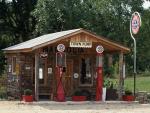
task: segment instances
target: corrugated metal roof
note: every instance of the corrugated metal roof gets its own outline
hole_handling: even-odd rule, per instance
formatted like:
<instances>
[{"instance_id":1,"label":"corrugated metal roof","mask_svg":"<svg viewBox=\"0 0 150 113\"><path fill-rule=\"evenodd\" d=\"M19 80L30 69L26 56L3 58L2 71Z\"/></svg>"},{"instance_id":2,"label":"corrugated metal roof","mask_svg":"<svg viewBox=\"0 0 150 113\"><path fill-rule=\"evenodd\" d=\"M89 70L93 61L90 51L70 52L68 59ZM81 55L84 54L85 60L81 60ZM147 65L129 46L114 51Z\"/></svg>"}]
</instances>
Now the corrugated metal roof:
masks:
<instances>
[{"instance_id":1,"label":"corrugated metal roof","mask_svg":"<svg viewBox=\"0 0 150 113\"><path fill-rule=\"evenodd\" d=\"M97 36L97 35L93 33L88 31L81 28L82 29L76 29L64 31L54 33L43 35L39 37L32 39L16 45L3 49L4 51L9 53L18 52L28 52L36 49L42 47L46 46L52 43L56 43L54 42L64 39L62 38L67 38L69 36L77 34L82 32L90 35L98 39L102 42L104 42L109 48L109 44L110 45L116 49L114 50L119 50L125 52L125 53L130 51L130 49L124 46L112 41L100 36Z\"/></svg>"},{"instance_id":2,"label":"corrugated metal roof","mask_svg":"<svg viewBox=\"0 0 150 113\"><path fill-rule=\"evenodd\" d=\"M57 39L66 35L76 32L82 30L80 29L72 29L74 30L70 30L58 32L44 35L30 40L23 42L13 46L11 46L2 50L7 51L11 51L16 50L29 49L34 47L38 45L40 45L47 42L51 41L55 39Z\"/></svg>"}]
</instances>

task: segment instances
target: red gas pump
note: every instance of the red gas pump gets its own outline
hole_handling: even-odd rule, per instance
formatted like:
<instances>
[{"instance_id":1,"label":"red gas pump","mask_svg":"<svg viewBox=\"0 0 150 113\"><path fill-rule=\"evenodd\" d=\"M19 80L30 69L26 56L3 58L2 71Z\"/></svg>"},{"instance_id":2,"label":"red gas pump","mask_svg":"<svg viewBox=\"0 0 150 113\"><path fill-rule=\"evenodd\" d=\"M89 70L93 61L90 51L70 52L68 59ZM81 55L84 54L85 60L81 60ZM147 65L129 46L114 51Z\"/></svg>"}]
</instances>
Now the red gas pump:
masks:
<instances>
[{"instance_id":1,"label":"red gas pump","mask_svg":"<svg viewBox=\"0 0 150 113\"><path fill-rule=\"evenodd\" d=\"M66 56L64 52L65 48L66 47L62 44L60 44L57 46L57 50L60 51L56 53L56 70L57 74L56 72L57 82L57 101L65 101L65 95L63 86L62 81L63 68L66 67Z\"/></svg>"},{"instance_id":2,"label":"red gas pump","mask_svg":"<svg viewBox=\"0 0 150 113\"><path fill-rule=\"evenodd\" d=\"M102 74L103 70L102 71L103 61L102 63L103 59L103 53L104 49L103 46L99 45L96 47L97 56L96 57L96 69L97 77L96 81L97 79L96 86L96 101L101 101L102 99L102 94L103 80Z\"/></svg>"}]
</instances>

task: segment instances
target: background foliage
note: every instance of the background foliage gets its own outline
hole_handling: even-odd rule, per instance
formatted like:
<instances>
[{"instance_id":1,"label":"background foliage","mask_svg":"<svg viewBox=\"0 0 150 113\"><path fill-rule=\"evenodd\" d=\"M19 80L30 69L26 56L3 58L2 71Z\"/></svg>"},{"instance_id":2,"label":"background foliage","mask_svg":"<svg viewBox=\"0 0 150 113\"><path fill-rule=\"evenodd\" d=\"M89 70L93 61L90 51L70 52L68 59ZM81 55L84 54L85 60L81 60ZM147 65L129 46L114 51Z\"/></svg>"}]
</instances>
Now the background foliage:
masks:
<instances>
[{"instance_id":1,"label":"background foliage","mask_svg":"<svg viewBox=\"0 0 150 113\"><path fill-rule=\"evenodd\" d=\"M14 0L10 1L4 0L0 0L0 49L22 42L43 34L65 30L79 28L84 28L94 32L97 34L101 35L113 40L121 43L131 48L133 47L133 42L130 37L129 28L129 23L131 15L134 11L138 11L141 15L142 19L142 26L137 36L136 35L137 41L137 52L138 72L144 72L150 70L150 40L149 36L150 30L150 9L143 9L142 5L144 0L84 0ZM132 52L126 56L127 66L128 71L131 72L133 67ZM4 55L2 51L0 51L0 74L4 69Z\"/></svg>"}]
</instances>

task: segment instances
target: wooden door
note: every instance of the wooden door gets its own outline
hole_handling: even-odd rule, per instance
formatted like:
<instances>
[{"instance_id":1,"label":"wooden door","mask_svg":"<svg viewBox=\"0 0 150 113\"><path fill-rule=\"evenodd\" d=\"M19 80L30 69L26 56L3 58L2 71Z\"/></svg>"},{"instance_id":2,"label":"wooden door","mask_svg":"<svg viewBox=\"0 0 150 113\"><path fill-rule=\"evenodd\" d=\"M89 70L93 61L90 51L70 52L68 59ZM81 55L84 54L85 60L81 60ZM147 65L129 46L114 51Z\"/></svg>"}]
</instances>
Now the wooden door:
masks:
<instances>
[{"instance_id":1,"label":"wooden door","mask_svg":"<svg viewBox=\"0 0 150 113\"><path fill-rule=\"evenodd\" d=\"M64 86L65 94L67 97L72 95L72 88L73 84L72 83L73 69L73 61L71 60L67 60L67 63L66 72L64 76Z\"/></svg>"}]
</instances>

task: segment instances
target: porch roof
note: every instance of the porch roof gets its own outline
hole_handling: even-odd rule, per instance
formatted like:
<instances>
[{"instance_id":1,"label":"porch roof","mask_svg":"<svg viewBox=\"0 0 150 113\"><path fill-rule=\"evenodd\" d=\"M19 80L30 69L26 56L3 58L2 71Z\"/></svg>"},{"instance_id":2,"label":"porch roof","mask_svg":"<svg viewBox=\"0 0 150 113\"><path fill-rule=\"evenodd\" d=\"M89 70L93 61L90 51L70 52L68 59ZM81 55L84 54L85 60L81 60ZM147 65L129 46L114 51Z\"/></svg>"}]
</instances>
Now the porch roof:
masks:
<instances>
[{"instance_id":1,"label":"porch roof","mask_svg":"<svg viewBox=\"0 0 150 113\"><path fill-rule=\"evenodd\" d=\"M101 36L98 36L95 34L81 28L77 29L76 29L64 31L54 33L43 35L39 37L23 42L7 48L3 49L7 54L7 52L9 53L24 52L28 52L32 51L41 47L43 47L49 44L56 43L54 42L59 41L66 38L70 36L72 36L76 34L82 33L82 32L90 35L98 39L103 42L107 43L107 44L112 46L125 53L130 52L130 49L122 45L115 42L109 40Z\"/></svg>"}]
</instances>

